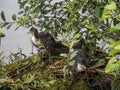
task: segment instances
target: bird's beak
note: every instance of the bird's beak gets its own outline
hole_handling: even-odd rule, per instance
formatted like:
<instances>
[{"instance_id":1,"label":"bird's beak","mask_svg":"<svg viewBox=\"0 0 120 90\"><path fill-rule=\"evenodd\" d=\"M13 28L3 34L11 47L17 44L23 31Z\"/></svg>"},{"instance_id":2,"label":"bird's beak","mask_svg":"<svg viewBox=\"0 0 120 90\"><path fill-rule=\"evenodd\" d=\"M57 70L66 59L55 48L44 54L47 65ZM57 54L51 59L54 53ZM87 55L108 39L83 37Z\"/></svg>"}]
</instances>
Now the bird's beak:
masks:
<instances>
[{"instance_id":1,"label":"bird's beak","mask_svg":"<svg viewBox=\"0 0 120 90\"><path fill-rule=\"evenodd\" d=\"M31 31L28 31L27 34L31 34Z\"/></svg>"}]
</instances>

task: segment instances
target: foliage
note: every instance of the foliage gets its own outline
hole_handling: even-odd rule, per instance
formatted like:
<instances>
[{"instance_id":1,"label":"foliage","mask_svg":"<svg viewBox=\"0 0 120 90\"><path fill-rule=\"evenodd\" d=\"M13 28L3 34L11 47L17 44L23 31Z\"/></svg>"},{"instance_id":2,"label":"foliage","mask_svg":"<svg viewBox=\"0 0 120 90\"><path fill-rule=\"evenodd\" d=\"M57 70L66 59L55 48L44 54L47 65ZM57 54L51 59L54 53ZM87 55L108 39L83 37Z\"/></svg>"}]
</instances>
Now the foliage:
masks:
<instances>
[{"instance_id":1,"label":"foliage","mask_svg":"<svg viewBox=\"0 0 120 90\"><path fill-rule=\"evenodd\" d=\"M0 52L0 76L4 76L5 75L5 71L3 65L3 61L5 57L4 55L3 57L3 52Z\"/></svg>"},{"instance_id":2,"label":"foliage","mask_svg":"<svg viewBox=\"0 0 120 90\"><path fill-rule=\"evenodd\" d=\"M116 75L112 83L111 82L112 90L120 90L120 83L119 82L120 76Z\"/></svg>"},{"instance_id":3,"label":"foliage","mask_svg":"<svg viewBox=\"0 0 120 90\"><path fill-rule=\"evenodd\" d=\"M7 21L6 20L3 10L1 13L1 17L3 21Z\"/></svg>"},{"instance_id":4,"label":"foliage","mask_svg":"<svg viewBox=\"0 0 120 90\"><path fill-rule=\"evenodd\" d=\"M65 61L61 60L61 59L57 61L58 60L52 59L53 63L51 65L50 63L48 64L46 60L44 63L45 64L41 66L41 65L40 61L36 62L37 63L31 62L34 57L38 57L37 55L24 59L19 59L15 60L12 62L8 64L4 65L6 73L7 74L3 77L7 77L5 78L1 77L0 80L0 89L3 88L10 88L14 90L18 90L19 89L24 90L28 89L35 90L37 89L38 90L74 90L74 89L79 90L90 90L95 87L91 86L94 84L97 84L94 86L98 88L97 89L102 90L103 88L104 87L104 90L110 90L105 87L102 85L106 84L106 82L110 84L110 81L104 80L104 78L108 78L109 75L104 75L104 73L103 73L96 75L95 73L88 71L90 72L77 73L73 72L72 74L69 73L68 72L64 78L64 71L63 69L65 65ZM58 61L62 61L63 62L58 62ZM92 89L95 90L97 90L96 89ZM61 58L64 59L66 58ZM69 71L70 73L70 70ZM10 78L7 78L8 77Z\"/></svg>"},{"instance_id":5,"label":"foliage","mask_svg":"<svg viewBox=\"0 0 120 90\"><path fill-rule=\"evenodd\" d=\"M83 46L82 49L90 53L91 61L91 62L95 64L95 65L99 63L100 63L102 59L107 64L105 68L105 72L107 73L111 72L112 73L120 69L120 63L119 58L116 57L119 56L120 50L120 32L119 34L120 26L120 4L119 6L120 1L118 0L67 0L56 2L52 0L18 0L18 2L20 10L16 16L15 14L12 16L13 22L8 22L5 17L5 15L3 11L1 13L1 17L3 21L0 25L0 29L1 28L5 27L9 29L13 24L17 24L17 25L16 29L22 26L28 28L34 26L32 27L36 27L41 31L48 31L55 37L61 36L63 40L64 41L68 40L68 42L64 42L63 44L68 47L69 47L70 54L62 54L62 56L67 57L67 61L74 57L75 56L75 52L71 53L73 50L72 48L73 44L77 42L78 37L80 38L78 39L84 38L85 42L84 48ZM28 80L27 82L31 83L34 77L34 75L29 74L23 77L25 78L23 79ZM32 57L32 63L36 64L39 60L38 59L39 57L34 56L36 57ZM48 83L44 87L50 86L48 82L46 81L50 79L45 79L44 83L41 84ZM26 78L29 77L30 81ZM106 47L108 47L108 50L106 50ZM69 69L67 68L68 69L63 69L65 70ZM40 82L42 82L41 79ZM66 70L65 73L67 72Z\"/></svg>"},{"instance_id":6,"label":"foliage","mask_svg":"<svg viewBox=\"0 0 120 90\"><path fill-rule=\"evenodd\" d=\"M112 72L116 71L120 69L120 61L117 61L114 57L112 58L111 58L106 66L105 71L106 72Z\"/></svg>"},{"instance_id":7,"label":"foliage","mask_svg":"<svg viewBox=\"0 0 120 90\"><path fill-rule=\"evenodd\" d=\"M116 58L117 57L116 55L119 55L120 52L120 48L119 47L120 47L119 43L120 44L120 41L117 41L117 42L111 42L111 51L109 53L110 56L112 56L107 65L106 65L105 72L113 72L116 71L120 69L120 61L119 58L118 59ZM116 57L115 57L116 56Z\"/></svg>"},{"instance_id":8,"label":"foliage","mask_svg":"<svg viewBox=\"0 0 120 90\"><path fill-rule=\"evenodd\" d=\"M5 37L5 35L1 30L0 33L0 37Z\"/></svg>"}]
</instances>

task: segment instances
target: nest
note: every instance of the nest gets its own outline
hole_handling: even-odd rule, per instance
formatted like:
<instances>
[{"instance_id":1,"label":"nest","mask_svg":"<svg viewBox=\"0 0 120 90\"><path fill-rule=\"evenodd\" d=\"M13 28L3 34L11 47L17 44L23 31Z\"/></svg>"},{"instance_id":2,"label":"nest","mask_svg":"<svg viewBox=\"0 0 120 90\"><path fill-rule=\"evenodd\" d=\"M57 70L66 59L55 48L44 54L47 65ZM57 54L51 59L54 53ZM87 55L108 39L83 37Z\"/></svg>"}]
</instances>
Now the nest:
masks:
<instances>
[{"instance_id":1,"label":"nest","mask_svg":"<svg viewBox=\"0 0 120 90\"><path fill-rule=\"evenodd\" d=\"M73 71L71 67L67 65L67 59L62 57L52 58L54 59L45 58L41 60L39 56L40 55L34 55L26 59L22 59L18 58L10 63L4 66L5 71L7 75L8 79L1 78L0 81L2 87L0 87L5 89L4 90L10 90L14 88L17 90L18 89L25 90L23 89L38 90L110 90L111 88L111 83L113 79L113 76L105 73L96 69L94 68L96 67L88 67L88 69L86 71L80 72ZM9 88L11 89L6 89L4 88ZM34 61L35 60L37 61Z\"/></svg>"}]
</instances>

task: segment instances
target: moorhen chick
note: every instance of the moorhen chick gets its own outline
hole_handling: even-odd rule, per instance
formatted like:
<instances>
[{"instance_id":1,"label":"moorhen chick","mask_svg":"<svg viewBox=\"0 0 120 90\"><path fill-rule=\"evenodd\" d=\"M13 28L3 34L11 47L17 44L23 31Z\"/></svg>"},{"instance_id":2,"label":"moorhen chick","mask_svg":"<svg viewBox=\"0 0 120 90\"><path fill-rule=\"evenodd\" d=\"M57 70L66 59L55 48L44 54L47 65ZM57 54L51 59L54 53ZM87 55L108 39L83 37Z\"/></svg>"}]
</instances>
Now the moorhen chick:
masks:
<instances>
[{"instance_id":1,"label":"moorhen chick","mask_svg":"<svg viewBox=\"0 0 120 90\"><path fill-rule=\"evenodd\" d=\"M55 40L51 34L47 32L42 31L44 32L37 32L39 31L35 28L33 27L29 30L28 34L32 34L32 36L31 41L33 45L34 46L38 48L39 48L39 46L38 42L40 41L41 44L44 45L45 49L46 48L50 55L54 55L57 56L62 53L68 53L69 51L68 47L64 46L61 41L55 41Z\"/></svg>"},{"instance_id":2,"label":"moorhen chick","mask_svg":"<svg viewBox=\"0 0 120 90\"><path fill-rule=\"evenodd\" d=\"M69 53L69 48L63 45L61 41L55 41L55 40L51 34L47 32L40 32L38 33L37 29L33 27L32 27L28 33L31 33L32 35L31 41L34 46L38 48L39 48L38 41L42 41L41 42L49 53L49 54L55 56L53 55L57 56L62 53ZM73 57L74 62L75 62L73 66L73 70L78 71L78 72L85 71L87 66L88 66L90 61L89 54L85 51L80 48L85 44L85 43L83 39L79 40L77 43L76 42L73 46L74 51L77 51L77 53L75 57Z\"/></svg>"}]
</instances>

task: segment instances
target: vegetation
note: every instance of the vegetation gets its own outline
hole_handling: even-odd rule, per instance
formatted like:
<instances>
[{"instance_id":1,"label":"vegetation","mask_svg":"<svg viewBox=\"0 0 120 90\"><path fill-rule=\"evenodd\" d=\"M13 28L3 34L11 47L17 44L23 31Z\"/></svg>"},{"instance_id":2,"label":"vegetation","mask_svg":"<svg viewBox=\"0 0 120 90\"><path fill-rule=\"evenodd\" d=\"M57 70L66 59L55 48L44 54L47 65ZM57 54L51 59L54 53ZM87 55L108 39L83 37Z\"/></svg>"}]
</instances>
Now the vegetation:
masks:
<instances>
[{"instance_id":1,"label":"vegetation","mask_svg":"<svg viewBox=\"0 0 120 90\"><path fill-rule=\"evenodd\" d=\"M23 59L19 55L14 55L12 62L4 65L2 62L2 53L0 54L1 58L0 67L0 88L6 88L25 90L31 89L32 90L89 90L120 90L119 76L120 62L119 58L120 48L120 40L119 42L120 37L119 33L120 27L120 9L119 0L66 0L57 2L53 2L53 0L18 0L18 5L19 3L20 10L17 15L12 15L13 22L6 21L5 15L3 11L1 13L1 17L3 21L0 25L0 28L5 28L9 29L13 24L17 24L16 31L20 27L27 27L25 28L33 27L37 27L41 31L45 31L49 32L56 38L61 35L63 41L66 41L67 38L67 42L62 43L70 48L68 49L71 53L73 44L76 43L78 38L84 38L86 44L81 48L90 53L91 63L89 68L88 66L88 71L81 73L74 72L69 68L68 64L70 59L74 53L70 56L69 54L62 54L62 57L52 57L51 63L48 58L43 62L41 64L39 53L30 57Z\"/></svg>"}]
</instances>

